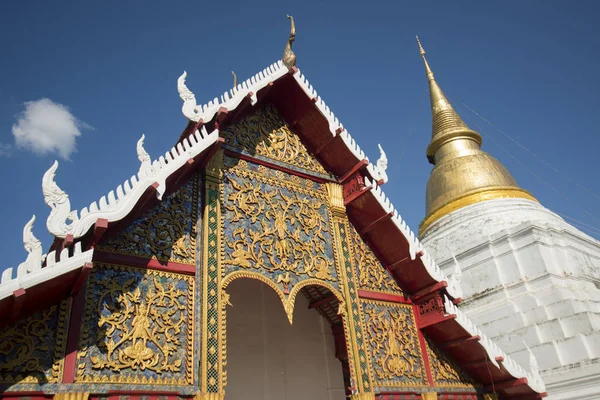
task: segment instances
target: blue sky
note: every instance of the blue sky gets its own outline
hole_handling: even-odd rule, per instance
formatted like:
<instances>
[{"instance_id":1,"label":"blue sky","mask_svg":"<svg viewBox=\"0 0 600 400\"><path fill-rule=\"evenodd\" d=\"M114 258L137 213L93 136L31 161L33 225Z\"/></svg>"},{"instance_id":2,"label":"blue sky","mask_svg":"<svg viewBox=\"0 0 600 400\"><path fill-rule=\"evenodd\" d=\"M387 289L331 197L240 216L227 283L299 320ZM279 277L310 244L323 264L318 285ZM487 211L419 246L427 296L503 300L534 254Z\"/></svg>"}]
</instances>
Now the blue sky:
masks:
<instances>
[{"instance_id":1,"label":"blue sky","mask_svg":"<svg viewBox=\"0 0 600 400\"><path fill-rule=\"evenodd\" d=\"M432 131L426 79L414 38L419 33L438 82L468 125L483 134L484 148L505 164L521 186L531 191L546 207L593 227L600 228L600 182L598 175L600 61L599 2L507 1L498 2L458 1L272 2L140 1L71 2L5 1L0 6L0 174L2 181L0 242L4 253L0 268L15 267L27 256L22 246L22 227L34 213L38 218L33 231L48 249L51 239L44 225L50 209L42 202L41 177L56 158L60 162L56 183L70 195L72 207L79 209L100 198L138 170L135 144L143 132L146 136L146 150L155 158L173 145L186 124L175 82L184 69L188 72L187 83L200 104L220 95L232 85L231 69L236 71L239 81L249 77L280 58L289 32L288 12L296 17L297 37L294 47L300 68L373 162L378 158L377 142L388 152L390 180L384 190L415 231L424 215L425 185L431 169L424 154ZM464 107L464 103L551 165L552 169ZM42 132L60 140L40 145L34 137ZM34 119L54 112L59 116L49 124ZM599 230L588 232L600 238ZM51 102L28 103L44 99Z\"/></svg>"}]
</instances>

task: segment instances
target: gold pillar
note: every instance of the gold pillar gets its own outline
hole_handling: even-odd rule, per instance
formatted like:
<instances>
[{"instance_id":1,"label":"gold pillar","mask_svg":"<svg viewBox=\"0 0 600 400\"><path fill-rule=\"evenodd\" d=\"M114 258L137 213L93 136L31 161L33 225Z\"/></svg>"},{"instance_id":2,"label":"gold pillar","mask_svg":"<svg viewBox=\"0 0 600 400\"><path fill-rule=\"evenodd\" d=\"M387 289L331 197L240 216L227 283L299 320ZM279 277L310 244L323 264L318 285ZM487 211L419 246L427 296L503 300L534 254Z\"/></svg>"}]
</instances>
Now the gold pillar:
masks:
<instances>
[{"instance_id":1,"label":"gold pillar","mask_svg":"<svg viewBox=\"0 0 600 400\"><path fill-rule=\"evenodd\" d=\"M90 397L88 392L71 392L69 393L58 393L54 394L54 400L86 400Z\"/></svg>"},{"instance_id":2,"label":"gold pillar","mask_svg":"<svg viewBox=\"0 0 600 400\"><path fill-rule=\"evenodd\" d=\"M425 393L422 393L421 395L423 400L436 400L438 399L438 395L437 392L429 392Z\"/></svg>"}]
</instances>

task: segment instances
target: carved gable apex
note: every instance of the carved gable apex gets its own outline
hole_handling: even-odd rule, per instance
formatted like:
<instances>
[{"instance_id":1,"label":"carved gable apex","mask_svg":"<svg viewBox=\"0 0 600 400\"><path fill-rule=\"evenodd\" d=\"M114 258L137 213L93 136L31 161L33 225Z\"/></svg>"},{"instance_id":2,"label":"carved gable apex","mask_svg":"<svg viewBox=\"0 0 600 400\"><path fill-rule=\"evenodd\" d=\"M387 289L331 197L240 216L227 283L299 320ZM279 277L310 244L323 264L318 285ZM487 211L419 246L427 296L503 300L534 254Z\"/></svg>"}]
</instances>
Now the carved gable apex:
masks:
<instances>
[{"instance_id":1,"label":"carved gable apex","mask_svg":"<svg viewBox=\"0 0 600 400\"><path fill-rule=\"evenodd\" d=\"M254 112L221 132L221 136L225 139L225 146L232 150L248 154L259 159L263 159L268 162L281 165L302 172L328 176L327 172L311 153L307 149L298 136L293 132L272 104L267 104L257 108Z\"/></svg>"}]
</instances>

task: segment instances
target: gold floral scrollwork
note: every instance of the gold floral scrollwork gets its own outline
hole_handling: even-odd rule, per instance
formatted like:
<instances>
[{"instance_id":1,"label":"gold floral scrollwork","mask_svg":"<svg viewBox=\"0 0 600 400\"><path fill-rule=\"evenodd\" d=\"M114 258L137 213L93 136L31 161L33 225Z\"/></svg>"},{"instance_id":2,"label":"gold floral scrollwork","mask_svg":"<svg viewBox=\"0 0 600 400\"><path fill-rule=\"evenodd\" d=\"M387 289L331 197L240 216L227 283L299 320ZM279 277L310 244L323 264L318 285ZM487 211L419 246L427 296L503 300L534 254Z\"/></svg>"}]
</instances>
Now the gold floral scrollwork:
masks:
<instances>
[{"instance_id":1,"label":"gold floral scrollwork","mask_svg":"<svg viewBox=\"0 0 600 400\"><path fill-rule=\"evenodd\" d=\"M100 249L124 254L147 257L153 257L162 261L172 261L180 263L191 264L195 263L195 231L197 188L197 177L193 176L185 185L162 201L120 234L99 246Z\"/></svg>"},{"instance_id":2,"label":"gold floral scrollwork","mask_svg":"<svg viewBox=\"0 0 600 400\"><path fill-rule=\"evenodd\" d=\"M426 338L426 347L430 366L433 380L436 386L449 387L457 387L474 388L474 381L450 359L437 348L430 340Z\"/></svg>"},{"instance_id":3,"label":"gold floral scrollwork","mask_svg":"<svg viewBox=\"0 0 600 400\"><path fill-rule=\"evenodd\" d=\"M64 347L66 340L66 322L68 301L64 301L34 314L0 330L0 382L5 383L19 382L24 383L55 383L60 380L62 369L62 359L64 355Z\"/></svg>"},{"instance_id":4,"label":"gold floral scrollwork","mask_svg":"<svg viewBox=\"0 0 600 400\"><path fill-rule=\"evenodd\" d=\"M324 233L328 231L325 210L325 204L321 201L273 186L260 186L247 181L239 182L230 176L229 181L234 191L227 197L225 208L230 212L229 224L247 221L234 227L230 240L224 239L228 249L225 264L245 269L262 268L270 272L285 271L297 275L304 274L321 280L334 281L331 271L334 270L333 261L326 254L327 241ZM279 282L289 285L289 275L280 276Z\"/></svg>"},{"instance_id":5,"label":"gold floral scrollwork","mask_svg":"<svg viewBox=\"0 0 600 400\"><path fill-rule=\"evenodd\" d=\"M326 172L318 162L307 150L300 140L298 136L291 132L288 126L272 105L269 104L259 109L253 114L240 121L221 133L228 145L262 156L315 172L326 174Z\"/></svg>"},{"instance_id":6,"label":"gold floral scrollwork","mask_svg":"<svg viewBox=\"0 0 600 400\"><path fill-rule=\"evenodd\" d=\"M358 267L358 282L360 288L378 292L391 293L400 295L402 292L396 282L385 268L379 261L370 248L366 244L354 229L351 229L354 252L354 257L356 258Z\"/></svg>"},{"instance_id":7,"label":"gold floral scrollwork","mask_svg":"<svg viewBox=\"0 0 600 400\"><path fill-rule=\"evenodd\" d=\"M363 301L366 318L365 326L367 331L368 342L370 346L373 366L376 379L384 386L413 386L423 384L425 375L423 362L412 312L411 306L373 301Z\"/></svg>"},{"instance_id":8,"label":"gold floral scrollwork","mask_svg":"<svg viewBox=\"0 0 600 400\"><path fill-rule=\"evenodd\" d=\"M137 288L131 292L126 292L117 296L117 307L109 309L110 315L100 317L98 324L102 328L106 323L108 336L118 330L120 339L115 342L111 337L105 342L106 352L106 358L91 356L92 368L96 369L109 368L114 371L119 371L127 368L143 370L147 369L160 373L167 371L172 372L180 371L182 359L170 359L175 347L181 344L177 335L181 330L181 326L185 321L178 317L185 308L179 298L185 296L184 292L171 285L164 286L156 280L154 290L149 290L146 296L142 296L141 291ZM112 293L121 290L120 286L114 287L106 287ZM159 341L159 337L165 339ZM151 342L154 346L150 347Z\"/></svg>"},{"instance_id":9,"label":"gold floral scrollwork","mask_svg":"<svg viewBox=\"0 0 600 400\"><path fill-rule=\"evenodd\" d=\"M194 278L190 276L160 271L140 269L110 264L99 263L88 280L84 315L77 357L76 382L132 383L137 384L189 384L193 382L193 364Z\"/></svg>"},{"instance_id":10,"label":"gold floral scrollwork","mask_svg":"<svg viewBox=\"0 0 600 400\"><path fill-rule=\"evenodd\" d=\"M438 399L438 395L437 392L429 392L425 393L422 393L421 395L423 400L436 400Z\"/></svg>"}]
</instances>

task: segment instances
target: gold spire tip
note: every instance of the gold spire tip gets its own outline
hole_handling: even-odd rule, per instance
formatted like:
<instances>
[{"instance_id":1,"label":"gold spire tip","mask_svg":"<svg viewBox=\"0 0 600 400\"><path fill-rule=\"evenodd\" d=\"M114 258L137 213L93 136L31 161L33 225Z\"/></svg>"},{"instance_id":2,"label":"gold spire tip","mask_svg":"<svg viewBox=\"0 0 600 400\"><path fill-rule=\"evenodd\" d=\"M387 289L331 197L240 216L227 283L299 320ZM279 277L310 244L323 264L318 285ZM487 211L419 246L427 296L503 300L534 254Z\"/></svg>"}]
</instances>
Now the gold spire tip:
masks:
<instances>
[{"instance_id":1,"label":"gold spire tip","mask_svg":"<svg viewBox=\"0 0 600 400\"><path fill-rule=\"evenodd\" d=\"M292 49L292 43L294 42L296 35L296 31L294 17L289 15L286 15L289 20L290 18L291 24L290 33L284 52L282 60L285 65L290 68L296 65L296 56Z\"/></svg>"},{"instance_id":2,"label":"gold spire tip","mask_svg":"<svg viewBox=\"0 0 600 400\"><path fill-rule=\"evenodd\" d=\"M233 76L233 87L235 88L237 85L237 77L234 71L231 71L231 72Z\"/></svg>"},{"instance_id":3,"label":"gold spire tip","mask_svg":"<svg viewBox=\"0 0 600 400\"><path fill-rule=\"evenodd\" d=\"M419 39L418 35L416 36L416 40L417 42L419 47L420 55L425 58L426 54L426 53Z\"/></svg>"}]
</instances>

